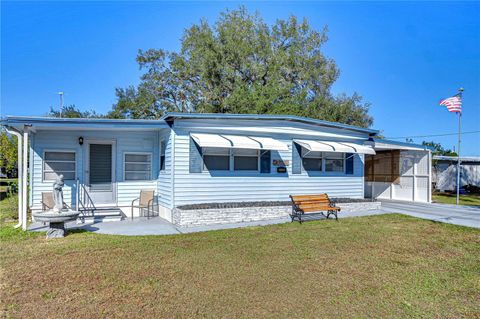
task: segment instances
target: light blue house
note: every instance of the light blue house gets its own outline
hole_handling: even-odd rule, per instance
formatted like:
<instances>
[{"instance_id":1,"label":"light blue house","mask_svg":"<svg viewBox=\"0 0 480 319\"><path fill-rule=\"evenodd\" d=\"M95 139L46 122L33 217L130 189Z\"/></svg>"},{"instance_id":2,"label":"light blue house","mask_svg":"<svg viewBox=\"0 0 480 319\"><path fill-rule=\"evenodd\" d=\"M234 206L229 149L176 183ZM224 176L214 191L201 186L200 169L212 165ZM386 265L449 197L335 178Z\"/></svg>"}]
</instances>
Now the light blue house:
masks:
<instances>
[{"instance_id":1,"label":"light blue house","mask_svg":"<svg viewBox=\"0 0 480 319\"><path fill-rule=\"evenodd\" d=\"M154 190L157 197L159 215L169 221L179 223L184 220L178 207L191 204L271 201L289 201L289 194L308 194L327 193L330 197L353 198L364 198L366 193L373 197L384 196L385 185L381 186L383 193L376 195L371 184L366 181L364 172L365 156L374 156L379 151L398 150L419 152L420 158L429 157L431 152L418 145L380 141L377 148L373 139L379 131L370 129L294 116L222 114L170 113L158 120L74 119L34 117L8 117L1 122L8 130L25 142L19 155L23 164L22 219L26 220L27 205L33 211L42 210L42 193L50 192L55 178L61 174L65 177L65 202L74 209L84 205L85 194L96 208L116 208L128 217L140 215L140 211L131 208L132 201L139 196L141 190ZM395 183L391 183L390 198L395 198L392 194ZM430 201L430 197L422 195L422 201ZM428 189L430 176L428 172L426 183Z\"/></svg>"}]
</instances>

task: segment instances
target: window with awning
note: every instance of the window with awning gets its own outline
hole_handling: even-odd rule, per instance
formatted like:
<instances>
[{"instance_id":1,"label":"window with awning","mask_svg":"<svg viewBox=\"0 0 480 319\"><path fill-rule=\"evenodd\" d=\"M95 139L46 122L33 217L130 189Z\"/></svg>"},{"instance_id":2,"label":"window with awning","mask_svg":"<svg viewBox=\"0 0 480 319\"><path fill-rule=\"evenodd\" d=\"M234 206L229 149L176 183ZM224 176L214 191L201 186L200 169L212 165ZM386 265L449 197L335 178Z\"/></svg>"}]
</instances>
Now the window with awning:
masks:
<instances>
[{"instance_id":1,"label":"window with awning","mask_svg":"<svg viewBox=\"0 0 480 319\"><path fill-rule=\"evenodd\" d=\"M376 154L374 149L371 146L358 143L346 142L337 142L316 140L312 140L294 139L294 142L301 146L309 151L322 152L352 153L364 154L368 154L372 155Z\"/></svg>"},{"instance_id":2,"label":"window with awning","mask_svg":"<svg viewBox=\"0 0 480 319\"><path fill-rule=\"evenodd\" d=\"M247 149L262 150L269 150L288 151L288 146L284 143L271 137L243 136L237 135L219 134L199 133L195 133L190 136L200 147L204 148L208 147L225 148Z\"/></svg>"},{"instance_id":3,"label":"window with awning","mask_svg":"<svg viewBox=\"0 0 480 319\"><path fill-rule=\"evenodd\" d=\"M190 156L190 173L199 173L203 170L214 171L246 171L264 173L271 173L271 157L270 153L272 150L283 151L288 151L288 145L273 138L268 137L246 136L223 134L191 133Z\"/></svg>"},{"instance_id":4,"label":"window with awning","mask_svg":"<svg viewBox=\"0 0 480 319\"><path fill-rule=\"evenodd\" d=\"M348 175L354 174L354 162L355 154L375 154L375 150L371 146L358 143L348 142L339 142L316 140L294 139L292 151L292 174L300 174L304 170L310 172L318 171L321 172L329 172L344 173Z\"/></svg>"}]
</instances>

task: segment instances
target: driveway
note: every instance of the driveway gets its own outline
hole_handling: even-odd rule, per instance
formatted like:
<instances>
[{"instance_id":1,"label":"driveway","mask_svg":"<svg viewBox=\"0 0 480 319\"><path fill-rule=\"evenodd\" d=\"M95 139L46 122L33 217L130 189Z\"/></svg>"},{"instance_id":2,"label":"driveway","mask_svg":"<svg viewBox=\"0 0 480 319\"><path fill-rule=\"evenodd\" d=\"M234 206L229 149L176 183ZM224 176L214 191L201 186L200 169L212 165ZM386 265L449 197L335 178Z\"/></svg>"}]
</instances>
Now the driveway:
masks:
<instances>
[{"instance_id":1,"label":"driveway","mask_svg":"<svg viewBox=\"0 0 480 319\"><path fill-rule=\"evenodd\" d=\"M382 211L389 213L400 213L420 218L446 223L477 228L480 228L480 206L462 206L443 204L435 204L419 203L396 201L391 201L381 200L382 204Z\"/></svg>"}]
</instances>

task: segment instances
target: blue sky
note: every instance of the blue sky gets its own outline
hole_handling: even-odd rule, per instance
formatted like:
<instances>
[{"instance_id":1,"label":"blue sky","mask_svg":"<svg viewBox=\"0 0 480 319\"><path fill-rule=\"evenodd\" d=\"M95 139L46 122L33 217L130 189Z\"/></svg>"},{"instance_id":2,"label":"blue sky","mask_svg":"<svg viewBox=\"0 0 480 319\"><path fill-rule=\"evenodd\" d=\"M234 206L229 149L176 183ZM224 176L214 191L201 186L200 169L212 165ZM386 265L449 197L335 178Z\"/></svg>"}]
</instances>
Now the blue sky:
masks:
<instances>
[{"instance_id":1,"label":"blue sky","mask_svg":"<svg viewBox=\"0 0 480 319\"><path fill-rule=\"evenodd\" d=\"M464 86L463 131L480 131L480 2L245 2L247 8L258 11L268 23L294 15L307 18L315 29L328 25L330 39L325 47L324 53L336 61L341 71L340 78L333 87L334 93L360 93L371 105L371 112L375 120L373 127L382 130L385 137L397 137L452 133L457 132L457 117L437 105L440 99L455 94L458 87ZM178 50L184 29L204 18L213 23L221 10L237 8L240 2L45 2L1 2L1 115L44 115L52 105L58 107L59 101L56 91L65 91L65 104L75 104L83 110L92 109L102 113L109 110L115 101L114 88L138 83L140 73L135 58L138 49L159 48ZM480 155L480 133L464 135L462 147L464 155ZM450 149L456 144L456 136L415 138L415 142L434 139Z\"/></svg>"}]
</instances>

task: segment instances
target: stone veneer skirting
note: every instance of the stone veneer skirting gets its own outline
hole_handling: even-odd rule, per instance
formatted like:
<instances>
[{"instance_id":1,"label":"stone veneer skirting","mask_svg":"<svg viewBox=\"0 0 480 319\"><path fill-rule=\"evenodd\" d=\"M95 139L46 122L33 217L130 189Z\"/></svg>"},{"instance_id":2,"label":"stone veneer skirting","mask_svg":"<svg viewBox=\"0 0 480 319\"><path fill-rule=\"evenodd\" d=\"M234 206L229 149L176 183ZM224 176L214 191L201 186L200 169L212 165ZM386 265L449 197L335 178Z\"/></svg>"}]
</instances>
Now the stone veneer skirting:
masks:
<instances>
[{"instance_id":1,"label":"stone veneer skirting","mask_svg":"<svg viewBox=\"0 0 480 319\"><path fill-rule=\"evenodd\" d=\"M280 218L289 216L292 210L291 206L264 206L260 207L247 207L225 208L199 209L184 209L174 208L172 213L173 223L178 226L183 227L190 227L207 225L246 222L266 220ZM352 203L338 203L337 206L341 208L341 212L362 212L372 210L377 210L381 208L381 202L356 202Z\"/></svg>"}]
</instances>

